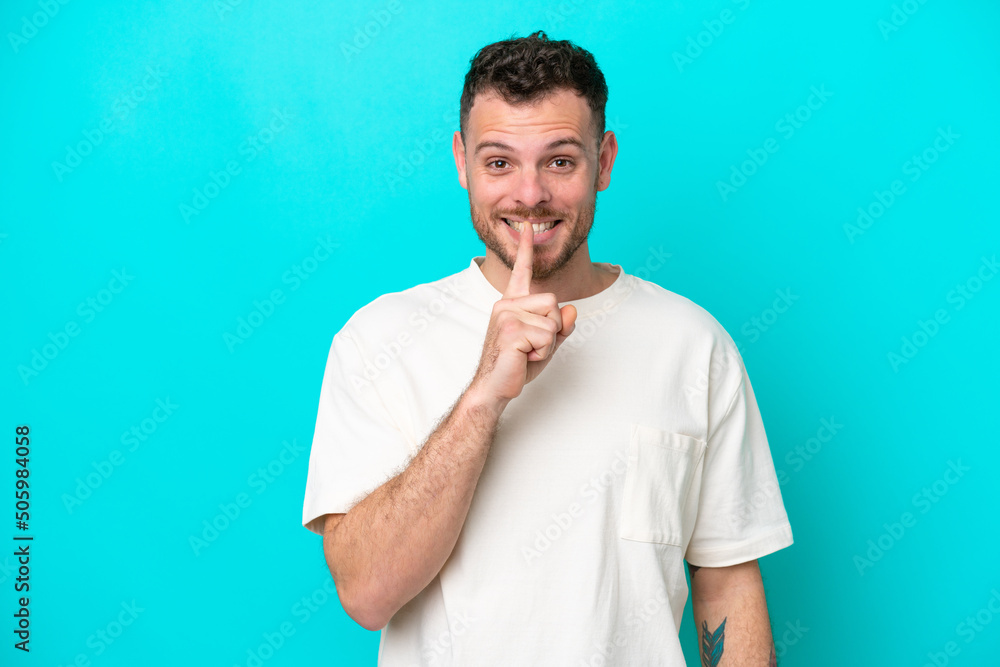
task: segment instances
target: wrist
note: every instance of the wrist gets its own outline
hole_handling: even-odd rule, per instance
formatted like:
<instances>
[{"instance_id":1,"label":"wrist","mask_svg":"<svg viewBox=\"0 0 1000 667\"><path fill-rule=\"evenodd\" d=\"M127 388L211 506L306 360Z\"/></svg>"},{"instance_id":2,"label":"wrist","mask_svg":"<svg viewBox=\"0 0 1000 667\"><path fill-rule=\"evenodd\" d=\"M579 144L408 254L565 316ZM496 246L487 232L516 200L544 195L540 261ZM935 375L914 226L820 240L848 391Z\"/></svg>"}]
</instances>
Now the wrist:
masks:
<instances>
[{"instance_id":1,"label":"wrist","mask_svg":"<svg viewBox=\"0 0 1000 667\"><path fill-rule=\"evenodd\" d=\"M505 409L510 399L504 399L493 396L477 387L470 385L465 391L461 397L459 403L462 408L474 412L485 412L498 419Z\"/></svg>"}]
</instances>

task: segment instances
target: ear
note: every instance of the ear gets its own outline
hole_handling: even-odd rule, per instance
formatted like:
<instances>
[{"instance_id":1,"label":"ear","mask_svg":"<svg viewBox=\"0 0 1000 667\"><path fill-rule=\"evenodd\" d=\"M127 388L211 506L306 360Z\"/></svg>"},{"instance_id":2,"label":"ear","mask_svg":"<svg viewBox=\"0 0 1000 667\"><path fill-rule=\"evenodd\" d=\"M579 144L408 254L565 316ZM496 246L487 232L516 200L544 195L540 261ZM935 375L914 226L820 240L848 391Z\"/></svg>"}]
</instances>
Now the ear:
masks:
<instances>
[{"instance_id":1,"label":"ear","mask_svg":"<svg viewBox=\"0 0 1000 667\"><path fill-rule=\"evenodd\" d=\"M604 191L610 184L610 176L617 153L618 148L616 138L613 132L609 130L605 132L601 145L598 161L599 165L599 172L597 182L597 191Z\"/></svg>"},{"instance_id":2,"label":"ear","mask_svg":"<svg viewBox=\"0 0 1000 667\"><path fill-rule=\"evenodd\" d=\"M453 138L453 152L460 184L463 188L468 190L465 150L460 131L455 131Z\"/></svg>"}]
</instances>

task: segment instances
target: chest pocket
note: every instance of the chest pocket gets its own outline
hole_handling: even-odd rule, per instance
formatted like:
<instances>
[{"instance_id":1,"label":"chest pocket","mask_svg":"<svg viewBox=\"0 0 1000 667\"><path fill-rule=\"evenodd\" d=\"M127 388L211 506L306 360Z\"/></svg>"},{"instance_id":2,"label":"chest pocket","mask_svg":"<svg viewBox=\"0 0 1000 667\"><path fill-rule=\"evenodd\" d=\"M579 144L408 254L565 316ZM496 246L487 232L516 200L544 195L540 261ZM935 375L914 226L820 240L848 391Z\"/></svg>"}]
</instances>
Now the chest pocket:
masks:
<instances>
[{"instance_id":1,"label":"chest pocket","mask_svg":"<svg viewBox=\"0 0 1000 667\"><path fill-rule=\"evenodd\" d=\"M695 519L702 466L706 443L691 436L633 423L631 427L628 464L624 486L619 536L624 539L683 547Z\"/></svg>"}]
</instances>

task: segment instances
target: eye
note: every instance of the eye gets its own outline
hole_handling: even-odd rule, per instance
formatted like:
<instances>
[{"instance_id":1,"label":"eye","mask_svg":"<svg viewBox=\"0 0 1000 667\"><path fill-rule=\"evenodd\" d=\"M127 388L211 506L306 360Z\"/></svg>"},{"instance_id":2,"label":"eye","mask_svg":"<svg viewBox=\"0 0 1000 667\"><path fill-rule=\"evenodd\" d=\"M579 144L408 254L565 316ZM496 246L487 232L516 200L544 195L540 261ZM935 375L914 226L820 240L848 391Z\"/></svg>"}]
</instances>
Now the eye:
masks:
<instances>
[{"instance_id":1,"label":"eye","mask_svg":"<svg viewBox=\"0 0 1000 667\"><path fill-rule=\"evenodd\" d=\"M566 163L562 166L568 167L572 165L572 161L566 158L558 158L554 160L553 159L553 163L557 163L559 162ZM561 165L556 165L559 166Z\"/></svg>"},{"instance_id":2,"label":"eye","mask_svg":"<svg viewBox=\"0 0 1000 667\"><path fill-rule=\"evenodd\" d=\"M499 163L498 169L503 169L506 164L507 166L507 161L500 159L496 159L487 163L488 167L492 165L498 165Z\"/></svg>"}]
</instances>

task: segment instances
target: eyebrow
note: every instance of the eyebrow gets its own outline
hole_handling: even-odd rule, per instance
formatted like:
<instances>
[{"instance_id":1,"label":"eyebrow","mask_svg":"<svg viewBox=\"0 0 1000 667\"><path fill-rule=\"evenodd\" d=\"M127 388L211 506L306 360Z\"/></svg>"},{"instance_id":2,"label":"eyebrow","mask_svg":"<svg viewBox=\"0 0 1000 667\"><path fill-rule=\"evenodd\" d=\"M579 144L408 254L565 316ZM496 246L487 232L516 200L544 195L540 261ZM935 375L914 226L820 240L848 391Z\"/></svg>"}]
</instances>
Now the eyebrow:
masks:
<instances>
[{"instance_id":1,"label":"eyebrow","mask_svg":"<svg viewBox=\"0 0 1000 667\"><path fill-rule=\"evenodd\" d=\"M553 141L546 146L544 150L550 150L563 145L571 145L576 146L581 150L586 152L586 146L578 139L571 137L564 137ZM497 141L485 141L477 144L474 155L478 154L482 149L490 147L513 153L516 149L505 143Z\"/></svg>"}]
</instances>

